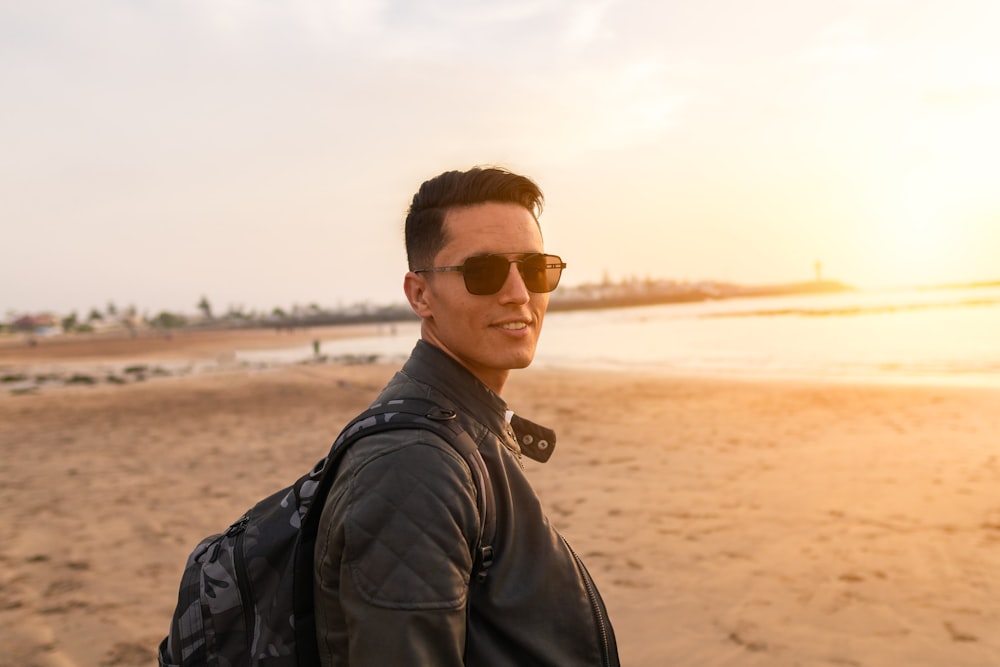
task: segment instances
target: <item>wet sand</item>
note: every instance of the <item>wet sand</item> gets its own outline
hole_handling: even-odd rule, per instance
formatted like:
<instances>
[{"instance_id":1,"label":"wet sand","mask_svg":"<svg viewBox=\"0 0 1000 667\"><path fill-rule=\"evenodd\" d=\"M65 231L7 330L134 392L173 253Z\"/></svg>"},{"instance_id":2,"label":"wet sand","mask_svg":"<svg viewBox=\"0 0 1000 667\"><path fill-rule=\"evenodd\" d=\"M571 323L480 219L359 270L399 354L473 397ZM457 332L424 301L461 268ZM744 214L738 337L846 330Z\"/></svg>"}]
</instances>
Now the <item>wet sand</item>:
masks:
<instances>
[{"instance_id":1,"label":"wet sand","mask_svg":"<svg viewBox=\"0 0 1000 667\"><path fill-rule=\"evenodd\" d=\"M512 408L559 431L559 443L550 463L527 466L553 521L585 559L605 595L618 635L623 664L635 667L738 665L979 666L1000 665L1000 389L911 387L669 377L579 371L529 370L514 373L505 394ZM163 377L120 385L58 386L23 395L0 392L0 667L155 665L154 648L166 631L184 558L202 536L224 528L254 501L291 481L321 457L341 425L371 400L396 366L325 364ZM229 353L255 344L223 336L171 340L142 353L147 361ZM100 349L61 347L61 362L130 356L125 339ZM0 365L50 363L55 353L42 357L17 345L0 345ZM265 346L275 332L260 332Z\"/></svg>"}]
</instances>

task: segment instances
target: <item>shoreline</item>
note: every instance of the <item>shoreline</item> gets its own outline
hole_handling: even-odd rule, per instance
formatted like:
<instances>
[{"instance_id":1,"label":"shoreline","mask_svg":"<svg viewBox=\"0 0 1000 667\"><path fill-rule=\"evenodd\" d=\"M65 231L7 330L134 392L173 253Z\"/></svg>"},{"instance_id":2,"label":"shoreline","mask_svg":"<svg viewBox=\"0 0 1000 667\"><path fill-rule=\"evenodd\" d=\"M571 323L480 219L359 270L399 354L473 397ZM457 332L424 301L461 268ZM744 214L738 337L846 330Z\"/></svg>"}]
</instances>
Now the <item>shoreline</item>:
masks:
<instances>
[{"instance_id":1,"label":"shoreline","mask_svg":"<svg viewBox=\"0 0 1000 667\"><path fill-rule=\"evenodd\" d=\"M0 358L0 394L26 395L72 387L124 386L167 378L255 373L300 366L398 365L407 357L403 353L350 353L313 355L310 349L316 334L300 333L297 345L287 347L288 340L244 339L225 343L166 346L143 350L142 354L124 354L100 355L92 351L73 355L68 349L58 356L25 357L13 362L16 355ZM685 382L702 380L719 382L872 387L910 387L1000 390L1000 375L976 372L962 373L881 374L819 373L750 369L700 369L603 363L577 364L537 361L528 370L561 373L593 373L611 376L620 375ZM323 338L322 343L370 336L370 331L342 332L335 338Z\"/></svg>"},{"instance_id":2,"label":"shoreline","mask_svg":"<svg viewBox=\"0 0 1000 667\"><path fill-rule=\"evenodd\" d=\"M581 313L556 313L546 320L546 334L541 342L532 368L577 369L649 374L665 377L708 377L757 381L779 381L893 385L1000 387L1000 366L989 334L999 323L997 309L965 308L944 318L921 311L891 316L839 317L832 320L801 317L780 320L757 318L740 326L715 323L702 312L681 307L673 311L659 308L625 309L625 319ZM179 330L168 336L143 334L132 340L125 333L61 335L46 339L29 349L18 336L0 336L0 376L64 373L90 375L96 380L121 384L129 367L161 365L160 374L214 372L327 360L395 362L406 358L419 334L419 322L391 324L341 325L295 329L213 329ZM926 302L926 298L906 296L893 299L895 306ZM30 381L17 387L31 392ZM785 310L798 303L782 302ZM808 308L820 306L809 300Z\"/></svg>"}]
</instances>

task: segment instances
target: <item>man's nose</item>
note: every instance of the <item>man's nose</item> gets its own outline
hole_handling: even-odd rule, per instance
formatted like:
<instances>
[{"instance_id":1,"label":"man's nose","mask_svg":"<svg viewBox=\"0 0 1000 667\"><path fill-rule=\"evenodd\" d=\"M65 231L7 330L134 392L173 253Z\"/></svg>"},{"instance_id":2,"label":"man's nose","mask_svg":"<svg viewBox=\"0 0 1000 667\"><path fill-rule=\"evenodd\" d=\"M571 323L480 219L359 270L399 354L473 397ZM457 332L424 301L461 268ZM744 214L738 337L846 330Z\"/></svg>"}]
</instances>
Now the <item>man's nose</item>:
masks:
<instances>
[{"instance_id":1,"label":"man's nose","mask_svg":"<svg viewBox=\"0 0 1000 667\"><path fill-rule=\"evenodd\" d=\"M508 276L500 292L501 302L526 303L530 298L530 292L527 288L519 269L520 265L518 262L511 262L508 269Z\"/></svg>"}]
</instances>

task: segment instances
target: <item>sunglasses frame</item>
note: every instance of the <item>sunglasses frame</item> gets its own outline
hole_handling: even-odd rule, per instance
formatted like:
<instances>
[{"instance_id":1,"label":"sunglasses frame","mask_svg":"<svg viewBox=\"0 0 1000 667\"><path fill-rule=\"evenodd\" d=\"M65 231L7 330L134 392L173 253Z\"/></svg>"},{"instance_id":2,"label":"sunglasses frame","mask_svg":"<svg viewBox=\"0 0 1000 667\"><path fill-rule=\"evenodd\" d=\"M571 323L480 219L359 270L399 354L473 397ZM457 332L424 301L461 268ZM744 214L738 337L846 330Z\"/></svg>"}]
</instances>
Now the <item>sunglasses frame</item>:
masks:
<instances>
[{"instance_id":1,"label":"sunglasses frame","mask_svg":"<svg viewBox=\"0 0 1000 667\"><path fill-rule=\"evenodd\" d=\"M491 253L467 258L462 265L424 268L412 271L417 274L422 273L455 272L462 273L466 289L470 294L482 296L497 294L503 288L508 278L511 264L518 264L518 271L527 289L533 293L548 293L554 291L560 282L562 270L568 266L560 256L546 253ZM475 290L469 285L468 262L493 257L504 258L507 262L506 270L503 275L503 279L492 291ZM524 262L536 257L546 258L546 263L542 266L546 272L553 269L558 269L559 273L551 287L545 290L536 290L529 286L524 273ZM515 258L511 256L520 256Z\"/></svg>"}]
</instances>

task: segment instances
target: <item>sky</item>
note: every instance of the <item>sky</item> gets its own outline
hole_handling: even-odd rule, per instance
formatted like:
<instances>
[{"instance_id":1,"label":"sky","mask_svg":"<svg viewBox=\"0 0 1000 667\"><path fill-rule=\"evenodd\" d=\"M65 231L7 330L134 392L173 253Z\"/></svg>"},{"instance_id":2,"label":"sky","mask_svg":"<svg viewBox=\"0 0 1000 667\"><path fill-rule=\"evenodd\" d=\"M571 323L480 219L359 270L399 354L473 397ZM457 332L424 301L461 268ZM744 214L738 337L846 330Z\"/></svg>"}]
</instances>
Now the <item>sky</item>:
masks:
<instances>
[{"instance_id":1,"label":"sky","mask_svg":"<svg viewBox=\"0 0 1000 667\"><path fill-rule=\"evenodd\" d=\"M564 286L635 277L765 284L811 280L820 261L823 275L861 288L1000 280L1000 39L1000 4L994 0L547 0L494 2L447 0L122 0L0 0L0 317L13 313L135 306L139 312L194 311L203 295L217 311L401 303L405 261L401 221L419 183L445 170L495 163L534 178L547 195L541 222L547 250L567 260Z\"/></svg>"}]
</instances>

